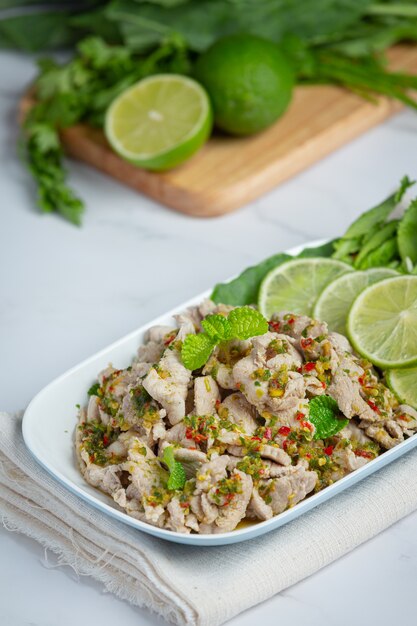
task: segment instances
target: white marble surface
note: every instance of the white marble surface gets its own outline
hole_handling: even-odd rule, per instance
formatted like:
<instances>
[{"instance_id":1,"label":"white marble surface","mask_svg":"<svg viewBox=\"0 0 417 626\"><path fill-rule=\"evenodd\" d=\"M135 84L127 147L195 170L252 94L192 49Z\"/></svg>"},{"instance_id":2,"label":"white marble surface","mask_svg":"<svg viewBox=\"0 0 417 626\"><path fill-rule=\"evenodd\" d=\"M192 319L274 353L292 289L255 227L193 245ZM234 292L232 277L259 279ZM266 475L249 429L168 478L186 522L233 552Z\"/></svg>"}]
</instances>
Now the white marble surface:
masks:
<instances>
[{"instance_id":1,"label":"white marble surface","mask_svg":"<svg viewBox=\"0 0 417 626\"><path fill-rule=\"evenodd\" d=\"M71 180L88 205L83 229L77 229L55 216L40 216L34 207L34 189L16 154L16 102L23 85L34 75L34 64L23 56L1 53L0 64L0 409L13 410L24 407L33 395L51 379L85 357L158 314L267 255L314 238L338 236L355 216L392 190L402 174L416 175L417 140L417 115L406 111L316 165L290 182L234 214L213 220L196 220L174 213L123 187L81 164L70 164ZM412 625L416 623L414 598L417 575L417 512L325 569L260 606L253 608L230 622L234 626L285 623L342 626L368 623ZM78 580L70 568L53 568L54 560L40 546L22 536L0 529L0 624L7 626L69 626L76 623L133 626L162 625L159 619L102 593L100 586L88 579Z\"/></svg>"}]
</instances>

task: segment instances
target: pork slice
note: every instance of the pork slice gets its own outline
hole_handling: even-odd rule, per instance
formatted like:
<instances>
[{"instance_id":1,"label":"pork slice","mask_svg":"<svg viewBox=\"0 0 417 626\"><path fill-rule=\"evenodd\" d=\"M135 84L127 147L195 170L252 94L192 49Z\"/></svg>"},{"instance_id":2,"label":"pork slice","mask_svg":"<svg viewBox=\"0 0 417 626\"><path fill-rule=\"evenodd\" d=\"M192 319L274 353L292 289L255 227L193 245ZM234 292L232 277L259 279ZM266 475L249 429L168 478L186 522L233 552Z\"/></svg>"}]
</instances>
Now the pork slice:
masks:
<instances>
[{"instance_id":1,"label":"pork slice","mask_svg":"<svg viewBox=\"0 0 417 626\"><path fill-rule=\"evenodd\" d=\"M84 477L87 482L93 486L110 495L111 495L123 487L122 486L120 479L123 469L122 465L111 465L103 467L93 464L88 464L84 472Z\"/></svg>"},{"instance_id":2,"label":"pork slice","mask_svg":"<svg viewBox=\"0 0 417 626\"><path fill-rule=\"evenodd\" d=\"M182 363L178 351L167 349L158 364L158 368L153 367L149 371L142 384L152 398L159 402L166 411L168 419L173 426L185 417L185 403L191 378L191 373Z\"/></svg>"},{"instance_id":3,"label":"pork slice","mask_svg":"<svg viewBox=\"0 0 417 626\"><path fill-rule=\"evenodd\" d=\"M233 498L228 503L223 506L219 507L218 515L215 521L215 526L214 533L228 532L234 530L239 522L245 517L247 508L252 494L253 482L251 477L238 470L234 470L231 475L232 478L239 477L241 485L241 490L237 493L235 493Z\"/></svg>"},{"instance_id":4,"label":"pork slice","mask_svg":"<svg viewBox=\"0 0 417 626\"><path fill-rule=\"evenodd\" d=\"M210 375L195 378L194 385L194 396L195 414L199 416L209 415L213 415L215 412L216 403L220 400L220 395L217 383Z\"/></svg>"},{"instance_id":5,"label":"pork slice","mask_svg":"<svg viewBox=\"0 0 417 626\"><path fill-rule=\"evenodd\" d=\"M222 455L214 458L203 464L197 473L196 478L196 491L199 492L204 491L206 492L216 483L227 476L227 472L226 470L229 459L228 455Z\"/></svg>"},{"instance_id":6,"label":"pork slice","mask_svg":"<svg viewBox=\"0 0 417 626\"><path fill-rule=\"evenodd\" d=\"M275 516L287 508L293 506L305 498L307 494L311 492L314 488L318 478L316 472L312 471L307 471L304 466L294 466L292 472L282 477L268 480L262 485L267 487L267 493L271 500L269 503ZM261 496L263 494L261 489Z\"/></svg>"},{"instance_id":7,"label":"pork slice","mask_svg":"<svg viewBox=\"0 0 417 626\"><path fill-rule=\"evenodd\" d=\"M258 425L256 421L256 408L248 402L242 393L238 392L239 393L233 393L226 397L226 399L222 402L221 407L227 409L227 419L242 428L243 432L249 435L253 435Z\"/></svg>"},{"instance_id":8,"label":"pork slice","mask_svg":"<svg viewBox=\"0 0 417 626\"><path fill-rule=\"evenodd\" d=\"M169 514L167 522L167 527L172 529L174 531L182 533L190 533L190 528L185 525L185 512L180 503L179 499L177 497L173 497L167 506L167 510Z\"/></svg>"},{"instance_id":9,"label":"pork slice","mask_svg":"<svg viewBox=\"0 0 417 626\"><path fill-rule=\"evenodd\" d=\"M273 515L272 507L268 505L260 495L258 490L255 486L252 491L252 495L246 512L247 517L261 520L265 520L270 519Z\"/></svg>"},{"instance_id":10,"label":"pork slice","mask_svg":"<svg viewBox=\"0 0 417 626\"><path fill-rule=\"evenodd\" d=\"M372 439L381 445L385 449L390 449L401 443L404 439L404 434L402 429L398 422L393 419L386 419L386 420L373 423L362 421L360 424L361 428L364 428L366 434Z\"/></svg>"},{"instance_id":11,"label":"pork slice","mask_svg":"<svg viewBox=\"0 0 417 626\"><path fill-rule=\"evenodd\" d=\"M367 421L372 422L376 421L378 416L365 401L360 394L360 386L358 382L347 374L341 366L336 371L330 384L327 389L327 393L336 400L340 410L348 419L356 416Z\"/></svg>"}]
</instances>

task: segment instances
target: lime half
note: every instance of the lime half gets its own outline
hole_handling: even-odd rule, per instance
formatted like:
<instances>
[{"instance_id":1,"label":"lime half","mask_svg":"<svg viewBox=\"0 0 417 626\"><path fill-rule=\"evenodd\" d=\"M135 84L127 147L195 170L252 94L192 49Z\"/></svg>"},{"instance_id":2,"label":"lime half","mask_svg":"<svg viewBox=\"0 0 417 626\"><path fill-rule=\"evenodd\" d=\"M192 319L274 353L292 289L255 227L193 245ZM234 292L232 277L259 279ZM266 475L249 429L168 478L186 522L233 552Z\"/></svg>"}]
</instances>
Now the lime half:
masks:
<instances>
[{"instance_id":1,"label":"lime half","mask_svg":"<svg viewBox=\"0 0 417 626\"><path fill-rule=\"evenodd\" d=\"M389 370L386 375L387 383L400 402L407 404L417 409L417 367L410 368Z\"/></svg>"},{"instance_id":2,"label":"lime half","mask_svg":"<svg viewBox=\"0 0 417 626\"><path fill-rule=\"evenodd\" d=\"M160 74L143 79L120 95L111 105L106 113L105 126L105 134L112 147L120 156L138 166L153 170L164 170L178 165L187 159L201 147L210 134L212 127L212 115L210 101L203 87L193 80L182 75Z\"/></svg>"},{"instance_id":3,"label":"lime half","mask_svg":"<svg viewBox=\"0 0 417 626\"><path fill-rule=\"evenodd\" d=\"M409 367L417 364L417 276L406 275L387 279L372 285L364 290L354 302L348 316L347 326L348 334L353 345L359 353L376 365L382 368L398 368Z\"/></svg>"},{"instance_id":4,"label":"lime half","mask_svg":"<svg viewBox=\"0 0 417 626\"><path fill-rule=\"evenodd\" d=\"M293 259L271 270L264 279L260 288L258 304L261 312L268 319L275 313L282 311L300 314L311 315L316 301L319 295L328 284L342 274L353 271L350 265L333 259L321 258Z\"/></svg>"},{"instance_id":5,"label":"lime half","mask_svg":"<svg viewBox=\"0 0 417 626\"><path fill-rule=\"evenodd\" d=\"M367 287L381 280L398 275L398 273L394 270L382 268L376 268L365 271L356 271L345 274L341 276L327 286L320 295L315 305L313 314L316 319L327 322L330 330L338 332L342 334L346 334L346 324L349 311L356 297Z\"/></svg>"}]
</instances>

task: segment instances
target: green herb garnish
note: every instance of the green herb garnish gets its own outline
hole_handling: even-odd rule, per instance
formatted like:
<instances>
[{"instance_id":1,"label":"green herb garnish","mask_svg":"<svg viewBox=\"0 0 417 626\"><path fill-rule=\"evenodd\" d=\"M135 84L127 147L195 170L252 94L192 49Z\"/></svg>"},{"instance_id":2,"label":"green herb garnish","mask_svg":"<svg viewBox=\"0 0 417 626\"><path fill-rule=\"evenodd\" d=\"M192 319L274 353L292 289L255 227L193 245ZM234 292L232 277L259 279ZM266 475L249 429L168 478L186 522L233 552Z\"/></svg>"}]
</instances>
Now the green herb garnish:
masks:
<instances>
[{"instance_id":1,"label":"green herb garnish","mask_svg":"<svg viewBox=\"0 0 417 626\"><path fill-rule=\"evenodd\" d=\"M89 389L87 393L88 393L89 396L96 396L100 395L98 393L100 388L100 384L98 383L94 383Z\"/></svg>"},{"instance_id":2,"label":"green herb garnish","mask_svg":"<svg viewBox=\"0 0 417 626\"><path fill-rule=\"evenodd\" d=\"M345 418L339 418L340 411L337 403L331 396L325 395L313 397L309 404L309 421L315 426L316 430L314 435L314 439L325 439L334 435L345 427L349 420Z\"/></svg>"},{"instance_id":3,"label":"green herb garnish","mask_svg":"<svg viewBox=\"0 0 417 626\"><path fill-rule=\"evenodd\" d=\"M221 315L211 315L206 317L202 324L204 332L194 335L188 335L185 339L182 346L181 353L182 360L187 369L195 370L203 366L209 358L212 351L217 344L233 339L237 339L244 340L254 336L265 334L268 330L268 322L258 311L247 306L232 309L227 318Z\"/></svg>"},{"instance_id":4,"label":"green herb garnish","mask_svg":"<svg viewBox=\"0 0 417 626\"><path fill-rule=\"evenodd\" d=\"M185 471L183 465L179 462L175 460L174 453L174 448L171 446L167 446L164 450L162 459L167 466L169 470L170 474L167 484L167 488L170 490L179 490L183 489L186 481L186 476Z\"/></svg>"}]
</instances>

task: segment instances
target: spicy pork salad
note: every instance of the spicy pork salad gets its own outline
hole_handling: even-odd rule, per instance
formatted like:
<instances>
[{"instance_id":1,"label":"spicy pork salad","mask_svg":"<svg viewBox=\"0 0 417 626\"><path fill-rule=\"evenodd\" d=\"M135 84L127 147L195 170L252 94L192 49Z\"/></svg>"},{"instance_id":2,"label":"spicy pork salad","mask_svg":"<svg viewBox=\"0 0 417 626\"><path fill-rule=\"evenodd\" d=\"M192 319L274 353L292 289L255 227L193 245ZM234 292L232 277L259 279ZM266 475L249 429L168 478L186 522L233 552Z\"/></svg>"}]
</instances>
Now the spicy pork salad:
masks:
<instances>
[{"instance_id":1,"label":"spicy pork salad","mask_svg":"<svg viewBox=\"0 0 417 626\"><path fill-rule=\"evenodd\" d=\"M216 304L209 300L176 316L177 328L157 326L150 329L131 366L121 370L110 366L98 375L98 381L90 389L88 406L80 410L76 438L77 457L85 480L111 497L127 514L150 524L183 533L221 533L235 530L242 520L266 521L360 467L417 431L417 411L398 401L371 363L355 353L345 336L328 330L327 324L306 316L283 312L274 314L268 322L255 308Z\"/></svg>"}]
</instances>

